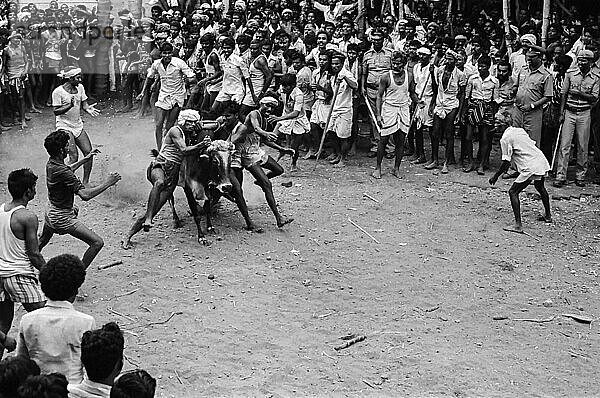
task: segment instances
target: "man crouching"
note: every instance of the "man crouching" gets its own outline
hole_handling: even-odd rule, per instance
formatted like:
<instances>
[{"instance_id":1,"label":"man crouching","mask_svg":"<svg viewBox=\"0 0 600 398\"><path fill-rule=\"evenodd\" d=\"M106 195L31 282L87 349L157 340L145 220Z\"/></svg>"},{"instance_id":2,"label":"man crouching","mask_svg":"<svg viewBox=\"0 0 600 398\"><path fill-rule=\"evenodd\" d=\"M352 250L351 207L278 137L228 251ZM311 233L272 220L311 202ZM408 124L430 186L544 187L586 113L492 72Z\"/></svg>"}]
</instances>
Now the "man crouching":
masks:
<instances>
[{"instance_id":1,"label":"man crouching","mask_svg":"<svg viewBox=\"0 0 600 398\"><path fill-rule=\"evenodd\" d=\"M146 213L135 221L128 234L122 241L122 249L129 249L131 245L131 238L142 229L147 233L153 225L153 218L173 194L179 180L180 169L183 157L199 153L210 145L210 138L206 137L203 141L191 146L186 146L186 134L191 134L200 118L199 112L192 110L182 110L178 117L177 124L170 128L163 139L160 151L154 160L152 160L147 170L147 178L153 185L149 195Z\"/></svg>"}]
</instances>

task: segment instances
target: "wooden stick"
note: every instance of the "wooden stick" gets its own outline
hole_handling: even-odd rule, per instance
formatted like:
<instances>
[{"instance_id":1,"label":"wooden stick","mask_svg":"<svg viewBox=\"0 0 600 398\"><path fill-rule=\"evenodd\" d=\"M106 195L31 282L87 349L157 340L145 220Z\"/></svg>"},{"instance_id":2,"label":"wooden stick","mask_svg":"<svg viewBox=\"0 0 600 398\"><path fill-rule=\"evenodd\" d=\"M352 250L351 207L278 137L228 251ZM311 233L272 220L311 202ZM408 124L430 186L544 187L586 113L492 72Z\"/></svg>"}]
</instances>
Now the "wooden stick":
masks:
<instances>
[{"instance_id":1,"label":"wooden stick","mask_svg":"<svg viewBox=\"0 0 600 398\"><path fill-rule=\"evenodd\" d=\"M520 318L512 319L515 321L523 321L530 322L543 323L550 322L556 318L556 315L555 315L550 318L546 319L525 318Z\"/></svg>"},{"instance_id":2,"label":"wooden stick","mask_svg":"<svg viewBox=\"0 0 600 398\"><path fill-rule=\"evenodd\" d=\"M121 260L117 260L110 263L97 266L98 270L102 270L119 265L123 264L123 261Z\"/></svg>"},{"instance_id":3,"label":"wooden stick","mask_svg":"<svg viewBox=\"0 0 600 398\"><path fill-rule=\"evenodd\" d=\"M512 47L510 43L510 35L509 12L509 0L503 0L503 19L504 23L505 39L507 48L507 52L509 56L512 54ZM517 1L517 9L518 7L518 0Z\"/></svg>"},{"instance_id":4,"label":"wooden stick","mask_svg":"<svg viewBox=\"0 0 600 398\"><path fill-rule=\"evenodd\" d=\"M523 234L532 238L536 240L536 241L540 241L540 239L536 236L531 234L526 231L523 231Z\"/></svg>"},{"instance_id":5,"label":"wooden stick","mask_svg":"<svg viewBox=\"0 0 600 398\"><path fill-rule=\"evenodd\" d=\"M368 232L366 230L356 223L349 218L348 217L348 221L357 228L373 240L375 243L380 244L380 242Z\"/></svg>"},{"instance_id":6,"label":"wooden stick","mask_svg":"<svg viewBox=\"0 0 600 398\"><path fill-rule=\"evenodd\" d=\"M130 291L119 295L117 295L111 298L112 299L114 299L130 295L138 291L140 289L138 288L135 289Z\"/></svg>"},{"instance_id":7,"label":"wooden stick","mask_svg":"<svg viewBox=\"0 0 600 398\"><path fill-rule=\"evenodd\" d=\"M359 342L364 341L367 337L363 335L362 335L354 338L345 342L345 343L339 346L334 347L335 350L338 351L349 347Z\"/></svg>"},{"instance_id":8,"label":"wooden stick","mask_svg":"<svg viewBox=\"0 0 600 398\"><path fill-rule=\"evenodd\" d=\"M179 381L179 383L183 385L184 384L176 369L174 369L174 372L178 381Z\"/></svg>"},{"instance_id":9,"label":"wooden stick","mask_svg":"<svg viewBox=\"0 0 600 398\"><path fill-rule=\"evenodd\" d=\"M553 171L554 169L555 162L559 147L560 143L562 129L564 122L560 124L558 131L557 138L554 151L553 150L553 155L551 165L551 169L549 170Z\"/></svg>"},{"instance_id":10,"label":"wooden stick","mask_svg":"<svg viewBox=\"0 0 600 398\"><path fill-rule=\"evenodd\" d=\"M547 34L549 26L550 12L550 0L544 0L543 3L543 9L542 30L542 34L541 38L542 42L542 47L546 47L547 39Z\"/></svg>"},{"instance_id":11,"label":"wooden stick","mask_svg":"<svg viewBox=\"0 0 600 398\"><path fill-rule=\"evenodd\" d=\"M164 324L170 321L175 315L180 315L184 313L180 311L178 312L172 312L171 314L166 320L162 321L152 322L147 324L146 326Z\"/></svg>"},{"instance_id":12,"label":"wooden stick","mask_svg":"<svg viewBox=\"0 0 600 398\"><path fill-rule=\"evenodd\" d=\"M374 389L376 388L372 385L372 384L367 381L363 379L362 382L369 386L370 387Z\"/></svg>"},{"instance_id":13,"label":"wooden stick","mask_svg":"<svg viewBox=\"0 0 600 398\"><path fill-rule=\"evenodd\" d=\"M376 203L380 203L379 201L368 194L367 193L363 193L363 196L375 202Z\"/></svg>"},{"instance_id":14,"label":"wooden stick","mask_svg":"<svg viewBox=\"0 0 600 398\"><path fill-rule=\"evenodd\" d=\"M336 358L328 354L324 351L323 350L322 355L334 360L336 360Z\"/></svg>"},{"instance_id":15,"label":"wooden stick","mask_svg":"<svg viewBox=\"0 0 600 398\"><path fill-rule=\"evenodd\" d=\"M134 322L136 321L132 318L128 316L118 312L114 310L110 307L109 308L108 306L107 311L111 313L122 317L132 322Z\"/></svg>"}]
</instances>

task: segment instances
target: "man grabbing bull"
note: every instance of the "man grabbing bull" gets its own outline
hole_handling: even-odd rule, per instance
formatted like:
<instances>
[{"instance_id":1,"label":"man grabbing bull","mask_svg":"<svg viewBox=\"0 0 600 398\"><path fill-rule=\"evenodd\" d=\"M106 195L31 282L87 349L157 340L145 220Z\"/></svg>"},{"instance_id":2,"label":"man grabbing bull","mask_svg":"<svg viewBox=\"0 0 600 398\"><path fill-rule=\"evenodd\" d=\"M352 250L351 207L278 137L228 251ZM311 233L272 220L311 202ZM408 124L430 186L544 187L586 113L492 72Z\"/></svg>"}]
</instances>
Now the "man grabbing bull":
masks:
<instances>
[{"instance_id":1,"label":"man grabbing bull","mask_svg":"<svg viewBox=\"0 0 600 398\"><path fill-rule=\"evenodd\" d=\"M278 163L261 148L261 138L265 140L267 144L281 151L285 151L285 149L273 144L277 137L277 133L266 131L267 120L278 104L278 99L268 96L261 99L259 109L251 111L246 117L244 123L239 123L232 131L230 141L234 143L236 147L231 166L241 186L243 183L243 168L249 171L256 180L255 184L261 187L265 195L266 200L274 215L279 229L292 222L294 218L283 218L279 212L274 196L270 179L283 174L284 170ZM268 174L264 172L263 168L268 170Z\"/></svg>"},{"instance_id":2,"label":"man grabbing bull","mask_svg":"<svg viewBox=\"0 0 600 398\"><path fill-rule=\"evenodd\" d=\"M182 110L178 117L177 124L169 129L164 138L158 155L149 165L147 171L147 178L153 185L149 195L146 213L136 220L126 237L122 241L123 250L131 248L131 238L142 229L148 233L153 224L153 218L173 194L178 184L181 164L185 156L196 154L210 146L210 138L206 136L203 141L187 147L185 137L195 129L197 123L200 119L199 113L194 110Z\"/></svg>"}]
</instances>

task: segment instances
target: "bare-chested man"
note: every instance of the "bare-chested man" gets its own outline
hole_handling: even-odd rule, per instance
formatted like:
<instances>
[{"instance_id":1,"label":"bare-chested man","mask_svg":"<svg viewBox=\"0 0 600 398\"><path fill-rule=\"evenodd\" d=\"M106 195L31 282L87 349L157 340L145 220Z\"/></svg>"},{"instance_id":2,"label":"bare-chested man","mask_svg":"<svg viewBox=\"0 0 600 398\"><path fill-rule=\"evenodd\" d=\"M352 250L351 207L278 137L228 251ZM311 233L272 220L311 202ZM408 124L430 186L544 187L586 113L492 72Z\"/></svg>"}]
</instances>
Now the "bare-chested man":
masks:
<instances>
[{"instance_id":1,"label":"bare-chested man","mask_svg":"<svg viewBox=\"0 0 600 398\"><path fill-rule=\"evenodd\" d=\"M230 140L236 145L236 151L232 157L232 167L238 181L242 185L244 168L249 171L256 180L255 184L261 187L265 195L266 200L274 215L279 228L293 221L293 218L283 218L279 212L274 196L270 179L282 174L284 170L278 163L261 148L260 144L262 138L271 143L277 139L277 133L265 131L268 118L279 103L275 98L268 96L261 99L259 109L251 111L246 118L243 124L241 123L234 129ZM263 168L269 171L264 173Z\"/></svg>"},{"instance_id":2,"label":"bare-chested man","mask_svg":"<svg viewBox=\"0 0 600 398\"><path fill-rule=\"evenodd\" d=\"M147 170L147 178L153 185L149 195L146 213L137 219L122 242L123 249L129 249L131 245L131 238L142 229L148 233L153 224L153 218L173 194L179 180L180 167L184 156L196 154L210 145L210 138L206 137L203 141L191 146L186 146L185 135L192 132L195 128L196 123L200 120L199 112L192 110L184 110L179 113L177 124L169 129L164 138L158 156L150 164Z\"/></svg>"}]
</instances>

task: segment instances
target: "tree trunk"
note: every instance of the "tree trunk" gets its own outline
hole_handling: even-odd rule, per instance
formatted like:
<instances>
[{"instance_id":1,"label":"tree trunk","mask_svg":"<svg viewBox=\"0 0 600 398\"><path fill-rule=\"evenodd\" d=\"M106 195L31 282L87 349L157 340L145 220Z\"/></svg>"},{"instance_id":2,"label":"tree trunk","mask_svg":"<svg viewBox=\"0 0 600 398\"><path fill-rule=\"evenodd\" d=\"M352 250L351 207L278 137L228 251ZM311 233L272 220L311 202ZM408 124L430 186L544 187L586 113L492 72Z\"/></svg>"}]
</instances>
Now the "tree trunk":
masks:
<instances>
[{"instance_id":1,"label":"tree trunk","mask_svg":"<svg viewBox=\"0 0 600 398\"><path fill-rule=\"evenodd\" d=\"M108 25L111 5L111 0L98 0L98 6L97 13L98 21L98 25L101 30Z\"/></svg>"},{"instance_id":2,"label":"tree trunk","mask_svg":"<svg viewBox=\"0 0 600 398\"><path fill-rule=\"evenodd\" d=\"M546 47L547 43L547 35L549 26L550 10L550 0L544 0L543 5L543 10L542 31L542 47Z\"/></svg>"},{"instance_id":3,"label":"tree trunk","mask_svg":"<svg viewBox=\"0 0 600 398\"><path fill-rule=\"evenodd\" d=\"M512 49L510 41L510 27L509 14L510 16L509 9L509 0L503 0L503 17L504 23L505 37L508 55L510 56L512 52Z\"/></svg>"}]
</instances>

